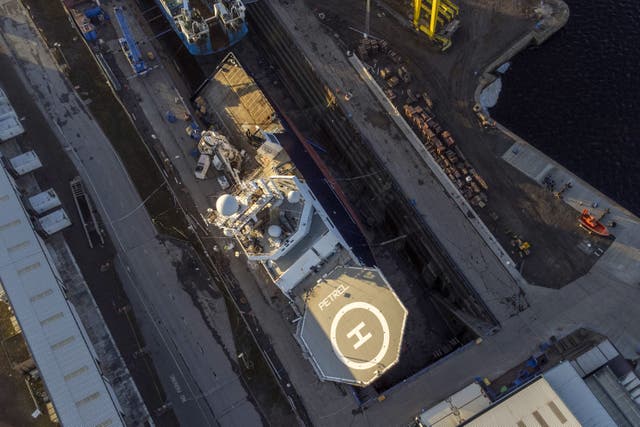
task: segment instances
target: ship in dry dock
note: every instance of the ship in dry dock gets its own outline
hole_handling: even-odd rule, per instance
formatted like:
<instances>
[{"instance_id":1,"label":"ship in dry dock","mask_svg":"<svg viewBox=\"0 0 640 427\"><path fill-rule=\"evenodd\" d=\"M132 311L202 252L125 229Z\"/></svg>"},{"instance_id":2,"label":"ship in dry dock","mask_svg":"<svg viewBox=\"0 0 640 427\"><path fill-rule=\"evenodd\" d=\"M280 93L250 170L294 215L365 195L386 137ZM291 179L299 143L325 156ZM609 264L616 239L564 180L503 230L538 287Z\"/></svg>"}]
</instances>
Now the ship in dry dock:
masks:
<instances>
[{"instance_id":1,"label":"ship in dry dock","mask_svg":"<svg viewBox=\"0 0 640 427\"><path fill-rule=\"evenodd\" d=\"M247 34L248 30L245 19L245 6L241 0L155 0L163 14L186 48L193 55L208 55L224 50L237 43Z\"/></svg>"},{"instance_id":2,"label":"ship in dry dock","mask_svg":"<svg viewBox=\"0 0 640 427\"><path fill-rule=\"evenodd\" d=\"M196 178L205 186L216 181L222 191L217 193L216 206L201 213L219 243L213 250L245 258L250 269L259 278L270 298L274 298L292 321L292 332L303 354L321 380L347 384L363 389L380 379L408 355L402 355L406 321L410 311L395 292L391 282L375 264L360 256L363 252L357 239L360 234L356 226L325 181L304 173L297 165L304 166L292 148L300 144L287 121L280 116L232 54L228 54L211 78L195 94L196 115L207 129L198 134Z\"/></svg>"}]
</instances>

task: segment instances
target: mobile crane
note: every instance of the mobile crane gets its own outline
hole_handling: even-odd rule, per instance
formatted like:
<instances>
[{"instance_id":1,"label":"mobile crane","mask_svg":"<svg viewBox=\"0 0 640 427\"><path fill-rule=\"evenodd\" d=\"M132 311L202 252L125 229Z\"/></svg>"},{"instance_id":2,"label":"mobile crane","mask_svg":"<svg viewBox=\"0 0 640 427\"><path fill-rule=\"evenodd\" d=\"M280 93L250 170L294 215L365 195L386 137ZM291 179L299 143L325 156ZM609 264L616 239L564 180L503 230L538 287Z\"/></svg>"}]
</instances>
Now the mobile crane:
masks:
<instances>
[{"instance_id":1,"label":"mobile crane","mask_svg":"<svg viewBox=\"0 0 640 427\"><path fill-rule=\"evenodd\" d=\"M142 57L142 55L136 41L131 32L125 17L123 9L118 6L114 7L114 12L118 23L124 37L119 39L119 43L123 52L125 55L133 70L138 76L146 74L148 72L148 68Z\"/></svg>"}]
</instances>

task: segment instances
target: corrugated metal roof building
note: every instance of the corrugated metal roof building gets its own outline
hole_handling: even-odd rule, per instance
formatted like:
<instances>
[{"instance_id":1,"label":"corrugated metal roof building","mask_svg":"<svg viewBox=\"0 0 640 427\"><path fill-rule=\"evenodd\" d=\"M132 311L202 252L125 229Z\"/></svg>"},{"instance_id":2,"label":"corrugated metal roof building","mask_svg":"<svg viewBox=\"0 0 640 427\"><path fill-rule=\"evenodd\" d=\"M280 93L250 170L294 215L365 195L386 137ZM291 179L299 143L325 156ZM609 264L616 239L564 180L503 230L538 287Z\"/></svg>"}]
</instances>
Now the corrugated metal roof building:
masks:
<instances>
[{"instance_id":1,"label":"corrugated metal roof building","mask_svg":"<svg viewBox=\"0 0 640 427\"><path fill-rule=\"evenodd\" d=\"M593 393L570 362L563 362L542 375L569 408L584 427L616 427L616 424L600 402Z\"/></svg>"},{"instance_id":2,"label":"corrugated metal roof building","mask_svg":"<svg viewBox=\"0 0 640 427\"><path fill-rule=\"evenodd\" d=\"M25 339L62 424L68 426L124 426L113 392L103 378L96 362L95 353L73 307L65 297L63 285L42 241L34 230L16 191L14 182L5 169L0 167L0 284L15 313Z\"/></svg>"},{"instance_id":3,"label":"corrugated metal roof building","mask_svg":"<svg viewBox=\"0 0 640 427\"><path fill-rule=\"evenodd\" d=\"M523 427L552 427L556 426L575 427L582 425L563 401L544 378L539 377L519 390L488 409L465 424L465 426L482 427L512 426Z\"/></svg>"}]
</instances>

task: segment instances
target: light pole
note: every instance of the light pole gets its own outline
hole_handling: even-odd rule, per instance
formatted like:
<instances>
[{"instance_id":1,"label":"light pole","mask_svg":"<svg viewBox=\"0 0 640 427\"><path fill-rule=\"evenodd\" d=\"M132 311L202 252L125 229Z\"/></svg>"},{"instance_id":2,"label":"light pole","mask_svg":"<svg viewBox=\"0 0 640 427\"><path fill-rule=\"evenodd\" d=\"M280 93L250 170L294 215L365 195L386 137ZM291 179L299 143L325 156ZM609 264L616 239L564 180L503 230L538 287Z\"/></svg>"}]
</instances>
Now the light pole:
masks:
<instances>
[{"instance_id":1,"label":"light pole","mask_svg":"<svg viewBox=\"0 0 640 427\"><path fill-rule=\"evenodd\" d=\"M371 0L366 0L366 9L365 24L364 39L368 38L370 27L370 4Z\"/></svg>"},{"instance_id":2,"label":"light pole","mask_svg":"<svg viewBox=\"0 0 640 427\"><path fill-rule=\"evenodd\" d=\"M70 70L70 66L61 48L61 44L58 42L54 42L53 45L58 51L60 54L63 60L66 65L68 70Z\"/></svg>"}]
</instances>

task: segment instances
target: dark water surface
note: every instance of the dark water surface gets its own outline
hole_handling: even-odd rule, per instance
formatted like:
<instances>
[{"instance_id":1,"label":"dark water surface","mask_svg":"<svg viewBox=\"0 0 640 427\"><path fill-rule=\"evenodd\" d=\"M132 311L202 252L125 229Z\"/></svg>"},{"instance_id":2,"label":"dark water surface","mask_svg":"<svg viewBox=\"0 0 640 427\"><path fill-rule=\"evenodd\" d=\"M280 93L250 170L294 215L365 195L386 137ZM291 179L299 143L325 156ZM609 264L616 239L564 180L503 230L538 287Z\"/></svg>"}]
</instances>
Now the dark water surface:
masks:
<instances>
[{"instance_id":1,"label":"dark water surface","mask_svg":"<svg viewBox=\"0 0 640 427\"><path fill-rule=\"evenodd\" d=\"M636 214L640 215L640 108L640 0L565 0L570 7L571 16L567 25L543 45L523 52L514 58L511 67L503 78L503 89L496 107L491 110L492 116L558 162Z\"/></svg>"}]
</instances>

